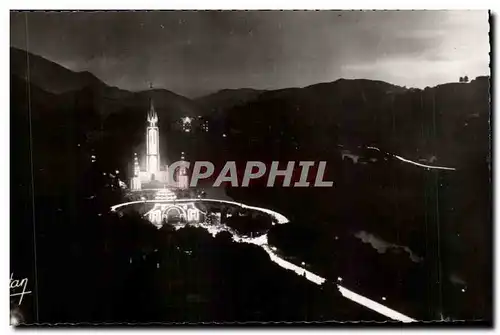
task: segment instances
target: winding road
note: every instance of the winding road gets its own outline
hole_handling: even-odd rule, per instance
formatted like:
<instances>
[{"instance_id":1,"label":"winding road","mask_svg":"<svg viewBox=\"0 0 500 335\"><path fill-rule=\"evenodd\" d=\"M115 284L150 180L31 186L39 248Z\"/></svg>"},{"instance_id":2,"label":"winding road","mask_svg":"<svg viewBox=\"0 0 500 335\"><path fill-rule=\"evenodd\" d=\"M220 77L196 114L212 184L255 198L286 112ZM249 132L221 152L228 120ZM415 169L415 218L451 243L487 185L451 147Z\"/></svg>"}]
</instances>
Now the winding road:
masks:
<instances>
[{"instance_id":1,"label":"winding road","mask_svg":"<svg viewBox=\"0 0 500 335\"><path fill-rule=\"evenodd\" d=\"M403 162L428 169L446 170L455 171L456 169L457 168L450 167L438 166L422 164L402 157L394 154L388 153L387 154ZM382 152L379 148L370 146L367 147L367 149L370 149Z\"/></svg>"},{"instance_id":2,"label":"winding road","mask_svg":"<svg viewBox=\"0 0 500 335\"><path fill-rule=\"evenodd\" d=\"M318 285L322 285L326 279L286 260L277 255L268 243L267 233L255 238L245 238L238 235L236 231L223 224L215 226L201 223L193 224L194 225L203 228L214 236L222 231L226 231L232 234L233 241L240 243L247 243L256 245L262 248L269 256L271 260L281 267L294 272L312 282ZM290 221L284 215L266 208L251 206L232 201L212 199L178 199L176 200L154 200L132 201L118 204L111 207L111 211L114 212L119 209L130 205L146 203L161 203L174 204L190 202L214 202L224 204L236 205L242 208L263 212L275 218L278 224L284 224ZM417 321L409 317L392 309L337 284L339 290L344 297L366 307L391 319L407 323Z\"/></svg>"}]
</instances>

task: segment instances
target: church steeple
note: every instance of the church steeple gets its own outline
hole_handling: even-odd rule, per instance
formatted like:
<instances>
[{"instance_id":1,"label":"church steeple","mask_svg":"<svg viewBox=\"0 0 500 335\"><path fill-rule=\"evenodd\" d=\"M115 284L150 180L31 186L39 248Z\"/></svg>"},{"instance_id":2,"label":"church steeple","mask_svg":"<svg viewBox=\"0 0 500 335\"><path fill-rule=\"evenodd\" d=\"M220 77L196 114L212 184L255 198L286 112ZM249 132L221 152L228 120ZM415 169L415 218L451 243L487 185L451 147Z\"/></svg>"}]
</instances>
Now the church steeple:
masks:
<instances>
[{"instance_id":1,"label":"church steeple","mask_svg":"<svg viewBox=\"0 0 500 335\"><path fill-rule=\"evenodd\" d=\"M157 127L158 117L155 110L153 99L154 98L150 97L149 102L149 108L147 116L147 120L149 123L149 127ZM150 89L153 89L153 86L151 82L150 85Z\"/></svg>"},{"instance_id":2,"label":"church steeple","mask_svg":"<svg viewBox=\"0 0 500 335\"><path fill-rule=\"evenodd\" d=\"M158 118L157 114L155 110L154 103L152 98L150 98L150 105L147 116L147 120L149 123L149 127L155 127L157 126Z\"/></svg>"},{"instance_id":3,"label":"church steeple","mask_svg":"<svg viewBox=\"0 0 500 335\"><path fill-rule=\"evenodd\" d=\"M147 120L148 124L146 128L146 170L141 172L138 158L136 154L134 156L134 176L131 181L131 186L132 190L141 190L144 184L150 184L149 186L154 187L158 183L165 185L169 183L168 170L161 170L160 167L159 129L158 124L159 119L155 109L152 95L149 100L149 108L147 112ZM153 88L151 84L149 88Z\"/></svg>"},{"instance_id":4,"label":"church steeple","mask_svg":"<svg viewBox=\"0 0 500 335\"><path fill-rule=\"evenodd\" d=\"M156 174L160 169L160 164L159 141L159 131L157 123L158 123L158 116L155 109L152 97L150 99L150 104L147 116L148 125L147 130L147 135L146 139L147 143L146 149L147 153L147 161L146 168L151 180L156 180ZM150 84L151 89L153 84Z\"/></svg>"},{"instance_id":5,"label":"church steeple","mask_svg":"<svg viewBox=\"0 0 500 335\"><path fill-rule=\"evenodd\" d=\"M156 127L156 123L158 122L158 116L156 113L155 109L155 105L153 101L153 97L149 98L149 105L148 116L147 118L149 123L149 127ZM153 87L153 83L149 83L149 87L152 91Z\"/></svg>"}]
</instances>

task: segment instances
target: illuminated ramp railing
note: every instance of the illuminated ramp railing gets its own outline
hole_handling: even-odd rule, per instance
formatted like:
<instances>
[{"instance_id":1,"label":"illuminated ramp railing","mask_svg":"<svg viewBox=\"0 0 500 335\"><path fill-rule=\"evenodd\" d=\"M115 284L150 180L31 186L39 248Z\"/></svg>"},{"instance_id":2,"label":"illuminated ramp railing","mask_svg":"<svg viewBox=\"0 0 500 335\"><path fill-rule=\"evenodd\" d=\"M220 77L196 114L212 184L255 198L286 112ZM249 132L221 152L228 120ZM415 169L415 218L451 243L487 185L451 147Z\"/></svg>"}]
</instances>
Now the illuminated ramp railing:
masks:
<instances>
[{"instance_id":1,"label":"illuminated ramp railing","mask_svg":"<svg viewBox=\"0 0 500 335\"><path fill-rule=\"evenodd\" d=\"M202 199L196 198L194 199L187 199L165 200L144 200L132 201L118 204L111 207L111 211L115 211L120 208L131 205L145 203L175 203L198 202L213 202L238 206L245 209L254 210L262 212L268 214L276 219L278 224L288 223L289 221L285 216L279 213L269 209L260 207L246 205L244 204L232 201L213 199Z\"/></svg>"}]
</instances>

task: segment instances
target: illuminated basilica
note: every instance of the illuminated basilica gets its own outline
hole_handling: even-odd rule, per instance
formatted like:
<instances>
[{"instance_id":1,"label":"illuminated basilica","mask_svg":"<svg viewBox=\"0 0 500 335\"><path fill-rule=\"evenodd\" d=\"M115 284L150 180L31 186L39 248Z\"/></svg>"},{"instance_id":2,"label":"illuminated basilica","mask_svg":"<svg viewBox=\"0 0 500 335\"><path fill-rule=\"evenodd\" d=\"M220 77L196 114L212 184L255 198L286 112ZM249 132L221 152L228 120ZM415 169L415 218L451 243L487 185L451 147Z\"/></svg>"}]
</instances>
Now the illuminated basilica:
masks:
<instances>
[{"instance_id":1,"label":"illuminated basilica","mask_svg":"<svg viewBox=\"0 0 500 335\"><path fill-rule=\"evenodd\" d=\"M183 166L176 171L177 176L176 180L170 180L168 170L168 165L161 166L160 154L159 137L158 116L155 110L153 101L151 98L149 110L147 114L147 120L148 124L146 130L146 169L141 171L137 154L134 154L134 175L131 181L131 190L135 191L143 189L158 189L167 187L188 188L187 171ZM182 160L185 158L182 155Z\"/></svg>"}]
</instances>

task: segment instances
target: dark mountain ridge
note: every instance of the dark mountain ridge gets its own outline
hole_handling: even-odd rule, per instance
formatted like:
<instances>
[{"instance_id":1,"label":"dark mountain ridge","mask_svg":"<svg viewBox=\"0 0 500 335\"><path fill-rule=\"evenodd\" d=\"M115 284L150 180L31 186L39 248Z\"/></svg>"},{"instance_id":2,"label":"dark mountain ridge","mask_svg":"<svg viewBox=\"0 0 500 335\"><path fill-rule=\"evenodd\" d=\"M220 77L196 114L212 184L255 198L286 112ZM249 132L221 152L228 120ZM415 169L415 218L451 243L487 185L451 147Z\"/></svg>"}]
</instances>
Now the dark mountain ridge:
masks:
<instances>
[{"instance_id":1,"label":"dark mountain ridge","mask_svg":"<svg viewBox=\"0 0 500 335\"><path fill-rule=\"evenodd\" d=\"M209 114L213 114L218 115L225 112L227 109L247 103L254 100L267 90L261 90L249 88L241 88L239 89L224 89L208 95L198 98L195 100L202 110Z\"/></svg>"},{"instance_id":2,"label":"dark mountain ridge","mask_svg":"<svg viewBox=\"0 0 500 335\"><path fill-rule=\"evenodd\" d=\"M11 47L10 50L10 64L11 74L23 79L27 80L36 85L51 93L58 94L70 91L78 90L90 85L105 84L88 71L76 72L70 70L56 63L39 56L23 50Z\"/></svg>"},{"instance_id":3,"label":"dark mountain ridge","mask_svg":"<svg viewBox=\"0 0 500 335\"><path fill-rule=\"evenodd\" d=\"M149 105L149 99L153 96L157 110L160 115L164 114L173 118L183 115L198 115L196 105L189 99L164 89L156 89L138 92L132 92L108 85L89 72L75 72L46 59L23 50L11 47L11 75L35 85L47 92L60 96L63 104L74 107L84 103L86 108L91 108L104 117L114 113L118 113L130 111L141 111L145 113Z\"/></svg>"},{"instance_id":4,"label":"dark mountain ridge","mask_svg":"<svg viewBox=\"0 0 500 335\"><path fill-rule=\"evenodd\" d=\"M151 97L153 98L163 131L168 131L172 123L184 116L207 116L218 123L217 128L234 135L232 144L246 149L254 141L254 152L264 152L273 147L276 155L300 147L311 152L335 150L338 144L358 143L377 146L412 159L436 156L439 162L456 164L468 153L478 153L476 146L481 147L481 156L488 147L489 113L489 77L479 77L469 83L450 83L424 89L408 89L381 81L362 79L340 79L332 82L316 84L301 88L288 88L276 90L227 89L193 100L164 89L156 89L132 92L109 86L88 72L73 72L48 60L11 47L11 70L15 85L19 85L27 79L26 58L30 59L30 83L41 90L51 94L33 94L31 98L34 105L40 104L70 113L97 115L103 124L113 124L118 132L117 124L131 123L137 125L128 130L140 132ZM48 99L52 102L34 101Z\"/></svg>"},{"instance_id":5,"label":"dark mountain ridge","mask_svg":"<svg viewBox=\"0 0 500 335\"><path fill-rule=\"evenodd\" d=\"M422 90L416 89L406 89L386 83L366 80L338 80L334 82L312 85L301 89L296 88L265 92L252 101L244 105L234 107L227 112L228 132L252 138L267 138L254 150L261 151L275 141L294 142L301 147L332 148L337 144L362 143L375 146L412 159L435 155L439 160L457 165L468 149L485 154L488 147L489 93L489 77L479 77L469 83L450 83ZM475 149L471 149L472 141L480 141Z\"/></svg>"}]
</instances>

